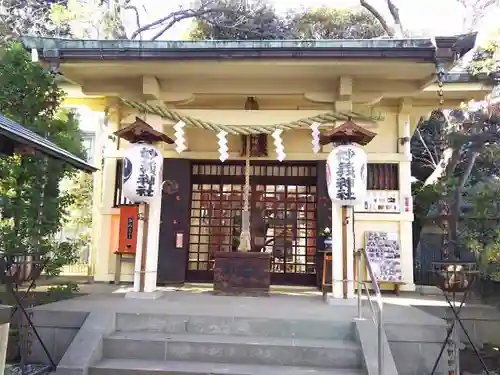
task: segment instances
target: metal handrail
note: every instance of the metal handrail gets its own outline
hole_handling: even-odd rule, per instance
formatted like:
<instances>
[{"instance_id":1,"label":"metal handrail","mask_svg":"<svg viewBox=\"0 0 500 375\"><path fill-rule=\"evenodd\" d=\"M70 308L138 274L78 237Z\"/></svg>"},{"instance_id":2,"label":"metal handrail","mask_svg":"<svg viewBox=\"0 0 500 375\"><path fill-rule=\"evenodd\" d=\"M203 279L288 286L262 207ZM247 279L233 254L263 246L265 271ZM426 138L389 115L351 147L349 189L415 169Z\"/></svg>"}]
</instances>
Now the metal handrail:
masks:
<instances>
[{"instance_id":1,"label":"metal handrail","mask_svg":"<svg viewBox=\"0 0 500 375\"><path fill-rule=\"evenodd\" d=\"M384 362L383 341L383 302L379 284L367 256L366 250L362 248L356 251L357 263L357 282L358 286L357 290L358 310L358 318L362 319L361 306L361 294L362 296L360 285L364 285L372 313L373 319L377 327L378 355L378 374L383 375ZM367 284L361 280L361 274L362 258L364 257L366 261L366 266L375 295L378 308L376 312L368 289Z\"/></svg>"}]
</instances>

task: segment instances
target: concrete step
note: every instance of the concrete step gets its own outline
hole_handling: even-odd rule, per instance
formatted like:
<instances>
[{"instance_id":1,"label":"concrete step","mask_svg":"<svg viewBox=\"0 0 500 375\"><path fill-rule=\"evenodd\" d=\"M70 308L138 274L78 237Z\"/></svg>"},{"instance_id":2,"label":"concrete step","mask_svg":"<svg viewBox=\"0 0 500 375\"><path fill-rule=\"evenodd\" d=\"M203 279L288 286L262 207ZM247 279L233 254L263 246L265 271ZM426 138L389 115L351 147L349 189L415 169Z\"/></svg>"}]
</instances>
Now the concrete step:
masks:
<instances>
[{"instance_id":1,"label":"concrete step","mask_svg":"<svg viewBox=\"0 0 500 375\"><path fill-rule=\"evenodd\" d=\"M322 320L282 319L212 316L182 316L159 314L132 314L118 313L116 320L116 330L125 332L138 331L146 331L170 333L210 334L221 335L233 335L246 336L296 338L346 340L352 340L354 336L354 328L351 317L347 320Z\"/></svg>"},{"instance_id":2,"label":"concrete step","mask_svg":"<svg viewBox=\"0 0 500 375\"><path fill-rule=\"evenodd\" d=\"M183 375L187 374L192 375L365 375L366 371L359 369L326 369L306 367L274 366L230 364L226 364L203 362L159 361L153 361L126 359L104 359L89 369L89 375L143 375L147 373L154 375Z\"/></svg>"},{"instance_id":3,"label":"concrete step","mask_svg":"<svg viewBox=\"0 0 500 375\"><path fill-rule=\"evenodd\" d=\"M351 341L283 338L215 335L172 334L145 332L117 332L103 340L103 358L119 358L149 360L171 360L245 364L268 365L311 366L334 368L360 368L362 364L362 357L361 348L355 343Z\"/></svg>"}]
</instances>

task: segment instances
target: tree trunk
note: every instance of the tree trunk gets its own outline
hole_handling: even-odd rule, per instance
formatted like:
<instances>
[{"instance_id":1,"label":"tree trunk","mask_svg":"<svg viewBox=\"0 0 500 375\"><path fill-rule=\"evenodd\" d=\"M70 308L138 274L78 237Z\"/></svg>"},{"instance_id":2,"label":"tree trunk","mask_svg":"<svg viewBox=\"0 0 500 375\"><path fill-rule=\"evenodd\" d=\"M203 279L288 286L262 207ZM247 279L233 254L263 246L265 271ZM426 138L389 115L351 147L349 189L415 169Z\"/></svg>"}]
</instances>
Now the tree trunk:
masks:
<instances>
[{"instance_id":1,"label":"tree trunk","mask_svg":"<svg viewBox=\"0 0 500 375\"><path fill-rule=\"evenodd\" d=\"M441 159L437 165L436 169L432 173L426 180L424 183L424 186L435 184L443 177L447 177L451 176L455 169L457 165L459 160L460 154L459 150L456 150L451 147L447 147L442 154Z\"/></svg>"},{"instance_id":2,"label":"tree trunk","mask_svg":"<svg viewBox=\"0 0 500 375\"><path fill-rule=\"evenodd\" d=\"M459 223L461 214L462 198L464 188L469 178L476 161L479 154L477 151L472 151L472 150L468 152L466 157L467 163L466 167L455 189L453 196L451 208L450 227L450 240L452 248L455 252L457 256L458 233Z\"/></svg>"},{"instance_id":3,"label":"tree trunk","mask_svg":"<svg viewBox=\"0 0 500 375\"><path fill-rule=\"evenodd\" d=\"M374 7L365 0L360 0L360 5L364 8L376 18L379 22L382 27L386 32L388 36L393 37L395 36L395 32L383 15Z\"/></svg>"}]
</instances>

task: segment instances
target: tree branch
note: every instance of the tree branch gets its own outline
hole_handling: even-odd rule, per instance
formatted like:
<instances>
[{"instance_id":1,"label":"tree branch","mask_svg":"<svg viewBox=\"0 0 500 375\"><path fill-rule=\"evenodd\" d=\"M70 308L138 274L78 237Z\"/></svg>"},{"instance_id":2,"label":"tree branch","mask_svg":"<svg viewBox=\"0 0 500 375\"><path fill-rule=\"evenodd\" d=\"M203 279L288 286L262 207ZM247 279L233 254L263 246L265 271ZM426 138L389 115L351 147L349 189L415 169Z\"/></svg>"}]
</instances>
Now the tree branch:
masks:
<instances>
[{"instance_id":1,"label":"tree branch","mask_svg":"<svg viewBox=\"0 0 500 375\"><path fill-rule=\"evenodd\" d=\"M464 32L471 31L475 28L484 15L486 10L492 6L500 3L500 0L456 0L463 8L465 12L462 23L462 27Z\"/></svg>"},{"instance_id":2,"label":"tree branch","mask_svg":"<svg viewBox=\"0 0 500 375\"><path fill-rule=\"evenodd\" d=\"M211 13L235 13L234 9L224 8L206 8L204 4L198 9L191 9L181 10L171 13L168 15L153 22L140 27L135 31L131 34L131 39L135 39L138 35L145 31L149 30L154 27L161 25L168 22L153 38L152 40L158 39L162 35L172 27L178 22L190 18L197 18L201 17L206 14Z\"/></svg>"},{"instance_id":3,"label":"tree branch","mask_svg":"<svg viewBox=\"0 0 500 375\"><path fill-rule=\"evenodd\" d=\"M421 133L417 126L416 132L423 146L428 154L431 161L434 167L437 167L437 164L431 152L423 138Z\"/></svg>"},{"instance_id":4,"label":"tree branch","mask_svg":"<svg viewBox=\"0 0 500 375\"><path fill-rule=\"evenodd\" d=\"M136 20L136 25L137 29L140 29L141 27L140 17L139 12L136 6L130 4L130 1L132 0L126 0L123 5L122 8L125 10L133 10L135 14Z\"/></svg>"},{"instance_id":5,"label":"tree branch","mask_svg":"<svg viewBox=\"0 0 500 375\"><path fill-rule=\"evenodd\" d=\"M399 29L400 37L404 37L405 35L404 29L403 29L400 17L399 10L396 6L392 1L393 0L386 0L387 4L387 6L390 12L396 26Z\"/></svg>"},{"instance_id":6,"label":"tree branch","mask_svg":"<svg viewBox=\"0 0 500 375\"><path fill-rule=\"evenodd\" d=\"M283 30L274 30L271 32L267 30L262 31L258 31L253 28L247 27L237 27L241 24L243 24L243 20L239 20L231 25L223 25L215 23L214 21L207 17L202 16L198 18L209 24L214 27L225 28L223 29L234 31L232 32L239 33L237 32L243 33L252 34L257 37L264 39L270 37L273 39L292 39L296 36L289 32L283 32Z\"/></svg>"},{"instance_id":7,"label":"tree branch","mask_svg":"<svg viewBox=\"0 0 500 375\"><path fill-rule=\"evenodd\" d=\"M394 37L395 35L394 29L391 27L383 16L376 8L371 5L365 0L360 0L360 5L363 7L375 17L379 22L382 27L390 37Z\"/></svg>"}]
</instances>

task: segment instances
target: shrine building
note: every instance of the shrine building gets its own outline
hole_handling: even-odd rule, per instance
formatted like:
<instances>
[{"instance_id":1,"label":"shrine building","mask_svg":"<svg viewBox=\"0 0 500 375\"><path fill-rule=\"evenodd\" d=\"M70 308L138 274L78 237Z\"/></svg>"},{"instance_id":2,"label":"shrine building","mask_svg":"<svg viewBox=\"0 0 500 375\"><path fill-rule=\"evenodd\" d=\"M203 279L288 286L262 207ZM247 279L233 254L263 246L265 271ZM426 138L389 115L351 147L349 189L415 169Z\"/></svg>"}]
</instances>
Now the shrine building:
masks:
<instances>
[{"instance_id":1,"label":"shrine building","mask_svg":"<svg viewBox=\"0 0 500 375\"><path fill-rule=\"evenodd\" d=\"M133 281L134 240L127 237L127 217L134 217L138 210L122 195L122 158L128 143L119 131L126 129L131 134L148 128L164 157L162 193L150 206L146 233L148 288L160 285L213 281L213 254L220 251L231 252L237 249L241 229L245 179L245 156L250 158L250 186L249 203L252 249L271 253L271 282L275 284L320 286L327 228L332 229L332 263L342 265L344 275L334 275L336 279L353 278L353 251L382 236L397 243L399 263L393 263L392 276L401 279L401 290L413 290L412 207L409 138L420 120L441 106L439 84L442 80L442 108L453 108L472 99L483 99L491 87L470 80L467 74L448 73L460 57L473 47L474 38L440 37L434 39L403 39L292 41L199 41L69 40L26 37L22 42L28 51L36 49L41 63L61 74L63 79L61 86L68 94L66 105L92 112L101 132L95 148L103 150L103 158L94 162L100 169L95 175L91 264L96 282ZM354 208L353 227L354 245L337 240L345 219L332 213L326 185L326 159L333 145L324 141L314 153L310 125L317 123L322 137L342 126L361 134L372 134L372 140L363 147L367 155L367 199ZM228 159L221 163L217 134L227 131ZM278 128L283 130L280 137L285 155L277 155L272 132ZM173 128L180 121L186 125L178 130ZM184 144L185 149L177 153L178 144Z\"/></svg>"}]
</instances>

